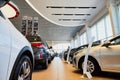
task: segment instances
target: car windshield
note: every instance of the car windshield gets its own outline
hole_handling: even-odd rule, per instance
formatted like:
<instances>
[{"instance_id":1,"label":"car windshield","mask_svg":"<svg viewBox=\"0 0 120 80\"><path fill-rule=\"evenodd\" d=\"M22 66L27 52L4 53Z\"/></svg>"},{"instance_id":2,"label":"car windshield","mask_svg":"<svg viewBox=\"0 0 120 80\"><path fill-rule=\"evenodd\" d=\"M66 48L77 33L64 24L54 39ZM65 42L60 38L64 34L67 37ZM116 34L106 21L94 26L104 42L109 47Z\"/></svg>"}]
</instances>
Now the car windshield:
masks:
<instances>
[{"instance_id":1,"label":"car windshield","mask_svg":"<svg viewBox=\"0 0 120 80\"><path fill-rule=\"evenodd\" d=\"M27 37L28 41L33 42L42 41L40 37L38 36L27 36L26 39Z\"/></svg>"}]
</instances>

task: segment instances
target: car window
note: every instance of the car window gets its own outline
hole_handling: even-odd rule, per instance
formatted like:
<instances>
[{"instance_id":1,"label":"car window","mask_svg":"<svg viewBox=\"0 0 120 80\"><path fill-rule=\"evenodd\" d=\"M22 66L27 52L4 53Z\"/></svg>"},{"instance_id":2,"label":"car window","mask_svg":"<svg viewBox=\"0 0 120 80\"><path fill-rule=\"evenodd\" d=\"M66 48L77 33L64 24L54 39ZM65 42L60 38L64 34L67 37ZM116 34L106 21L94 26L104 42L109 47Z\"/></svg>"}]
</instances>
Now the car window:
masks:
<instances>
[{"instance_id":1,"label":"car window","mask_svg":"<svg viewBox=\"0 0 120 80\"><path fill-rule=\"evenodd\" d=\"M38 36L27 36L25 37L29 40L28 41L32 42L41 41L41 38Z\"/></svg>"},{"instance_id":2,"label":"car window","mask_svg":"<svg viewBox=\"0 0 120 80\"><path fill-rule=\"evenodd\" d=\"M116 38L111 41L111 45L115 45L120 44L120 37L118 37Z\"/></svg>"},{"instance_id":3,"label":"car window","mask_svg":"<svg viewBox=\"0 0 120 80\"><path fill-rule=\"evenodd\" d=\"M43 41L44 45L48 48L49 47L47 43L45 42L47 41Z\"/></svg>"}]
</instances>

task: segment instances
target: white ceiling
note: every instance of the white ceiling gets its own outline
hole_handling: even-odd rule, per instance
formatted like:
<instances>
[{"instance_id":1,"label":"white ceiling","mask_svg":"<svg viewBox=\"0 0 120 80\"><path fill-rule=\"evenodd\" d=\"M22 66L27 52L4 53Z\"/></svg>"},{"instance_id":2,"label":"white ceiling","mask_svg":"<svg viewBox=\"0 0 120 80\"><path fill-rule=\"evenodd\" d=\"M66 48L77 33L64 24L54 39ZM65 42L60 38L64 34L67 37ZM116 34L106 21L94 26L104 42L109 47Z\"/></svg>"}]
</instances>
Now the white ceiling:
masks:
<instances>
[{"instance_id":1,"label":"white ceiling","mask_svg":"<svg viewBox=\"0 0 120 80\"><path fill-rule=\"evenodd\" d=\"M18 18L11 20L18 29L20 29L21 25L21 22L22 16L38 16L39 20L39 33L45 40L50 41L67 41L72 39L72 38L76 33L76 32L80 31L80 30L83 26L83 24L88 22L89 21L98 14L100 10L105 6L106 2L106 0L63 0L65 1L61 0L29 0L33 5L34 3L35 8L38 9L38 13L35 12L25 1L26 0L11 0L19 7L20 11L20 16ZM93 7L94 8L89 8L89 7Z\"/></svg>"},{"instance_id":2,"label":"white ceiling","mask_svg":"<svg viewBox=\"0 0 120 80\"><path fill-rule=\"evenodd\" d=\"M70 27L70 26L74 27L72 26L77 26L84 25L86 23L102 9L106 2L106 0L43 0L45 1L39 0L26 0L31 6L34 10L35 10L43 17L49 21L58 25Z\"/></svg>"}]
</instances>

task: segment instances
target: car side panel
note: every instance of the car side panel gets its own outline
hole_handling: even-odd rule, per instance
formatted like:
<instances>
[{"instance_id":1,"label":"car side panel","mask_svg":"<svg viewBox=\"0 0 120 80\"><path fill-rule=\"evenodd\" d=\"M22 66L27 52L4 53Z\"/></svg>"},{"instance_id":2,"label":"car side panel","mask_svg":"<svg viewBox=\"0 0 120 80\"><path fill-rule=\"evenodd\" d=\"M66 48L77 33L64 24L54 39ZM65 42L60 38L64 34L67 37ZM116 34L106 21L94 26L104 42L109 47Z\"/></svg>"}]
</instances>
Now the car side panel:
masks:
<instances>
[{"instance_id":1,"label":"car side panel","mask_svg":"<svg viewBox=\"0 0 120 80\"><path fill-rule=\"evenodd\" d=\"M108 47L102 47L101 50L101 61L103 68L104 71L114 71L112 72L116 71L114 72L120 72L120 45L111 45Z\"/></svg>"},{"instance_id":2,"label":"car side panel","mask_svg":"<svg viewBox=\"0 0 120 80\"><path fill-rule=\"evenodd\" d=\"M9 63L8 65L9 61L9 60L11 49L11 34L9 28L10 27L7 23L6 25L6 20L2 17L0 15L0 80L6 80L8 68Z\"/></svg>"},{"instance_id":3,"label":"car side panel","mask_svg":"<svg viewBox=\"0 0 120 80\"><path fill-rule=\"evenodd\" d=\"M12 38L11 36L12 40L11 53L10 60L9 65L10 63L8 71L7 80L9 80L10 75L15 62L19 54L24 47L28 46L30 49L32 53L31 53L33 56L33 52L30 44L22 34L15 28L11 22L7 19L7 21L10 26L9 28L11 32L11 34Z\"/></svg>"}]
</instances>

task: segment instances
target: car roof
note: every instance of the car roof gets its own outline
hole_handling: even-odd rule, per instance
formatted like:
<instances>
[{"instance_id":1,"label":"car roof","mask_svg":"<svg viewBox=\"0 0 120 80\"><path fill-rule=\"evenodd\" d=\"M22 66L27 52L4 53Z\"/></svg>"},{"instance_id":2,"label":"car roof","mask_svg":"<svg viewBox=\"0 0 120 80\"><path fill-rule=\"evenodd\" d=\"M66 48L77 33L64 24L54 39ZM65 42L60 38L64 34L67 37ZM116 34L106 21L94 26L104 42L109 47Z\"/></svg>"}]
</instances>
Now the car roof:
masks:
<instances>
[{"instance_id":1,"label":"car roof","mask_svg":"<svg viewBox=\"0 0 120 80\"><path fill-rule=\"evenodd\" d=\"M109 41L113 41L115 39L120 37L120 34L110 39Z\"/></svg>"},{"instance_id":2,"label":"car roof","mask_svg":"<svg viewBox=\"0 0 120 80\"><path fill-rule=\"evenodd\" d=\"M41 37L40 36L36 36L30 35L32 36L26 36L27 40L31 42L38 41L42 41Z\"/></svg>"}]
</instances>

